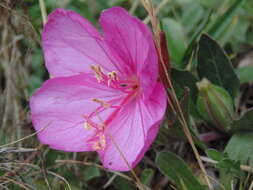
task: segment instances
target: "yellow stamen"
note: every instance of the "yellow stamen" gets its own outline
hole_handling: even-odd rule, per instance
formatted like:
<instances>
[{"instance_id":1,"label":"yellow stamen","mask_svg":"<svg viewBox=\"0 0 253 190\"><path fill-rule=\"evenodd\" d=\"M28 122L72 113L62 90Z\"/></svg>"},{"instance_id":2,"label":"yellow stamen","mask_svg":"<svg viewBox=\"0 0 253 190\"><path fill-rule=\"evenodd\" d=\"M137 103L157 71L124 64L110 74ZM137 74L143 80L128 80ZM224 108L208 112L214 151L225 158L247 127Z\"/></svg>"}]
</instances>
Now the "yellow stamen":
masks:
<instances>
[{"instance_id":1,"label":"yellow stamen","mask_svg":"<svg viewBox=\"0 0 253 190\"><path fill-rule=\"evenodd\" d=\"M100 66L96 66L92 65L89 67L93 70L98 81L99 82L101 82L103 79L103 74Z\"/></svg>"},{"instance_id":2,"label":"yellow stamen","mask_svg":"<svg viewBox=\"0 0 253 190\"><path fill-rule=\"evenodd\" d=\"M104 150L106 145L106 140L104 134L99 134L99 139L98 140L94 142L93 146L92 146L94 150Z\"/></svg>"},{"instance_id":3,"label":"yellow stamen","mask_svg":"<svg viewBox=\"0 0 253 190\"><path fill-rule=\"evenodd\" d=\"M101 146L100 146L99 142L95 142L92 147L94 150L101 150Z\"/></svg>"},{"instance_id":4,"label":"yellow stamen","mask_svg":"<svg viewBox=\"0 0 253 190\"><path fill-rule=\"evenodd\" d=\"M114 81L118 79L117 76L116 72L114 71L110 72L108 74L109 79L108 82L108 86L110 86L112 80L113 81Z\"/></svg>"},{"instance_id":5,"label":"yellow stamen","mask_svg":"<svg viewBox=\"0 0 253 190\"><path fill-rule=\"evenodd\" d=\"M100 143L103 148L104 148L106 144L106 140L104 135L100 135Z\"/></svg>"},{"instance_id":6,"label":"yellow stamen","mask_svg":"<svg viewBox=\"0 0 253 190\"><path fill-rule=\"evenodd\" d=\"M117 75L115 71L110 72L108 73L108 77L112 80L117 80Z\"/></svg>"}]
</instances>

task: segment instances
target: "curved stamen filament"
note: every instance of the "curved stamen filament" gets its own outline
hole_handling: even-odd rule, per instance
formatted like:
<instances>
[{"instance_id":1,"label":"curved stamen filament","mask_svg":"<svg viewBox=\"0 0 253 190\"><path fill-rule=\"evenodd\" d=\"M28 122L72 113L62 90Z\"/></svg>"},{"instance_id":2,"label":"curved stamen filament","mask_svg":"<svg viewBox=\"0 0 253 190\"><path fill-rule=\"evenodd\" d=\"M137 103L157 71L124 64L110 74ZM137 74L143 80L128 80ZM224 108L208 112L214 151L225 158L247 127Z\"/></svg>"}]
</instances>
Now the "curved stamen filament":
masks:
<instances>
[{"instance_id":1,"label":"curved stamen filament","mask_svg":"<svg viewBox=\"0 0 253 190\"><path fill-rule=\"evenodd\" d=\"M92 101L102 104L100 105L106 108L108 108L112 106L108 103L102 100L95 98L93 98Z\"/></svg>"}]
</instances>

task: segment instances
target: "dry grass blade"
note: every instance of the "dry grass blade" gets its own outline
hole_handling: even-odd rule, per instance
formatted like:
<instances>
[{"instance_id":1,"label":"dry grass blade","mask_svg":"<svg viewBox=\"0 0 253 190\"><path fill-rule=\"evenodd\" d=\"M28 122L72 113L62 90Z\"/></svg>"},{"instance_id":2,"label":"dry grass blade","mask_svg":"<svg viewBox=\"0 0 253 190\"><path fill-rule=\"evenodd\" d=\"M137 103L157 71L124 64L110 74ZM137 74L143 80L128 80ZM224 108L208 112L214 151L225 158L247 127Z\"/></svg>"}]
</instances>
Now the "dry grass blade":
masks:
<instances>
[{"instance_id":1,"label":"dry grass blade","mask_svg":"<svg viewBox=\"0 0 253 190\"><path fill-rule=\"evenodd\" d=\"M73 190L72 189L70 185L67 180L63 177L59 175L58 174L51 171L48 171L46 172L62 180L62 182L63 180L65 184L66 182L66 186L67 185L69 190Z\"/></svg>"},{"instance_id":2,"label":"dry grass blade","mask_svg":"<svg viewBox=\"0 0 253 190\"><path fill-rule=\"evenodd\" d=\"M40 7L41 11L43 24L46 24L47 20L47 14L44 0L39 0Z\"/></svg>"},{"instance_id":3,"label":"dry grass blade","mask_svg":"<svg viewBox=\"0 0 253 190\"><path fill-rule=\"evenodd\" d=\"M139 0L135 0L132 4L130 10L129 8L129 13L132 14L134 13L137 8L139 4Z\"/></svg>"},{"instance_id":4,"label":"dry grass blade","mask_svg":"<svg viewBox=\"0 0 253 190\"><path fill-rule=\"evenodd\" d=\"M0 147L1 148L11 145L15 144L24 140L32 137L36 135L46 129L52 122L51 120L48 124L39 130L33 133L22 138L12 142L2 145Z\"/></svg>"},{"instance_id":5,"label":"dry grass blade","mask_svg":"<svg viewBox=\"0 0 253 190\"><path fill-rule=\"evenodd\" d=\"M1 180L8 181L19 186L20 187L26 190L32 190L32 189L28 187L24 184L15 180L8 177L1 176L0 179Z\"/></svg>"},{"instance_id":6,"label":"dry grass blade","mask_svg":"<svg viewBox=\"0 0 253 190\"><path fill-rule=\"evenodd\" d=\"M155 14L156 16L158 12L168 3L169 3L170 0L163 0L157 7L154 12L155 12ZM146 24L148 24L150 21L150 16L148 15L144 20L143 22Z\"/></svg>"},{"instance_id":7,"label":"dry grass blade","mask_svg":"<svg viewBox=\"0 0 253 190\"><path fill-rule=\"evenodd\" d=\"M133 179L126 175L122 173L110 170L109 170L98 164L96 164L92 162L85 162L73 160L57 160L54 162L64 164L80 164L90 166L94 166L106 171L113 173L128 180L129 181L134 181Z\"/></svg>"},{"instance_id":8,"label":"dry grass blade","mask_svg":"<svg viewBox=\"0 0 253 190\"><path fill-rule=\"evenodd\" d=\"M17 153L32 152L37 151L37 149L33 148L24 148L20 147L22 148L11 147L8 147L0 149L0 154L3 153Z\"/></svg>"},{"instance_id":9,"label":"dry grass blade","mask_svg":"<svg viewBox=\"0 0 253 190\"><path fill-rule=\"evenodd\" d=\"M250 185L249 190L253 190L253 180Z\"/></svg>"}]
</instances>

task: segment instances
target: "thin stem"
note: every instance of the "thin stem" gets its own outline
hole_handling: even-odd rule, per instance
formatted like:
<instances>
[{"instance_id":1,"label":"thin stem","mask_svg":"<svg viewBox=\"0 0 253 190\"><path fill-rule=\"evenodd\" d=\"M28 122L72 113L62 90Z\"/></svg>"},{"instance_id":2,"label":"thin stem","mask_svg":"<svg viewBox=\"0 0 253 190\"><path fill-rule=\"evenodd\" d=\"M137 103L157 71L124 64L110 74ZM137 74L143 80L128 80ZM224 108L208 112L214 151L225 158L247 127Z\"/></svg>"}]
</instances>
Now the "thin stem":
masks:
<instances>
[{"instance_id":1,"label":"thin stem","mask_svg":"<svg viewBox=\"0 0 253 190\"><path fill-rule=\"evenodd\" d=\"M114 140L111 134L109 134L109 137L113 143L117 150L120 154L120 155L123 159L125 163L126 163L130 170L132 174L136 180L137 187L141 190L145 190L145 188L138 177L134 171L131 167L129 163L123 153L120 149L116 142Z\"/></svg>"},{"instance_id":2,"label":"thin stem","mask_svg":"<svg viewBox=\"0 0 253 190\"><path fill-rule=\"evenodd\" d=\"M1 145L0 148L6 147L7 146L12 145L24 140L34 136L39 133L46 129L51 123L53 121L50 121L47 125L34 133L31 134L22 138L7 144Z\"/></svg>"},{"instance_id":3,"label":"thin stem","mask_svg":"<svg viewBox=\"0 0 253 190\"><path fill-rule=\"evenodd\" d=\"M250 185L249 190L253 190L253 179Z\"/></svg>"},{"instance_id":4,"label":"thin stem","mask_svg":"<svg viewBox=\"0 0 253 190\"><path fill-rule=\"evenodd\" d=\"M155 15L157 15L157 13L171 0L164 0L160 3L159 4L155 10ZM148 24L150 21L150 16L148 15L144 20L143 22L146 24Z\"/></svg>"},{"instance_id":5,"label":"thin stem","mask_svg":"<svg viewBox=\"0 0 253 190\"><path fill-rule=\"evenodd\" d=\"M47 21L47 14L44 0L39 0L39 3L42 17L43 25L45 25Z\"/></svg>"},{"instance_id":6,"label":"thin stem","mask_svg":"<svg viewBox=\"0 0 253 190\"><path fill-rule=\"evenodd\" d=\"M134 0L134 2L132 4L131 9L130 7L129 13L133 15L139 4L139 0Z\"/></svg>"},{"instance_id":7,"label":"thin stem","mask_svg":"<svg viewBox=\"0 0 253 190\"><path fill-rule=\"evenodd\" d=\"M98 164L90 162L86 162L74 160L58 160L54 161L57 163L70 164L81 164L89 166L94 166L103 170L111 172L130 181L133 181L133 179L124 174L122 174L122 173L110 170L109 170Z\"/></svg>"},{"instance_id":8,"label":"thin stem","mask_svg":"<svg viewBox=\"0 0 253 190\"><path fill-rule=\"evenodd\" d=\"M201 161L199 153L196 147L187 123L185 119L184 115L178 100L176 96L176 94L173 86L171 82L170 78L168 78L168 81L171 87L172 91L172 93L174 97L176 104L177 107L181 118L183 122L183 129L186 136L191 146L196 158L200 168L202 172L203 173L208 186L210 187L208 188L212 190L213 188L210 182L204 166L202 160Z\"/></svg>"}]
</instances>

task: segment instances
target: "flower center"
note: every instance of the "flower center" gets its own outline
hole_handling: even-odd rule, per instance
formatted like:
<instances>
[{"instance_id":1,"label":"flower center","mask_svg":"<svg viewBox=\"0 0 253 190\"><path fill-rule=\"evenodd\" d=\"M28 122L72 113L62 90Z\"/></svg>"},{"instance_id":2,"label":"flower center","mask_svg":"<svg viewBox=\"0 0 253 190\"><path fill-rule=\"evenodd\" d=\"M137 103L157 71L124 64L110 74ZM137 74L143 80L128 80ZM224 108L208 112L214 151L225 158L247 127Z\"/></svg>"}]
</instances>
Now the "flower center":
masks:
<instances>
[{"instance_id":1,"label":"flower center","mask_svg":"<svg viewBox=\"0 0 253 190\"><path fill-rule=\"evenodd\" d=\"M141 90L140 87L139 82L137 77L128 77L128 79L120 79L117 75L115 71L109 72L107 75L103 73L101 67L97 66L91 66L91 68L94 72L97 80L101 85L106 85L111 88L121 91L125 94L123 98L115 98L109 101L105 101L95 98L92 99L92 101L97 103L100 105L88 115L83 115L85 120L84 125L84 129L88 130L94 128L96 131L95 135L87 142L91 143L92 148L96 151L100 150L104 150L106 146L106 138L104 133L106 128L113 120L124 106L134 100L139 95ZM114 109L110 110L110 114L103 119L100 114L109 109Z\"/></svg>"}]
</instances>

